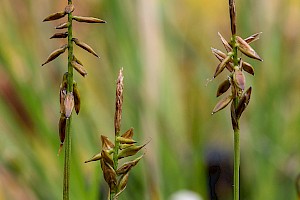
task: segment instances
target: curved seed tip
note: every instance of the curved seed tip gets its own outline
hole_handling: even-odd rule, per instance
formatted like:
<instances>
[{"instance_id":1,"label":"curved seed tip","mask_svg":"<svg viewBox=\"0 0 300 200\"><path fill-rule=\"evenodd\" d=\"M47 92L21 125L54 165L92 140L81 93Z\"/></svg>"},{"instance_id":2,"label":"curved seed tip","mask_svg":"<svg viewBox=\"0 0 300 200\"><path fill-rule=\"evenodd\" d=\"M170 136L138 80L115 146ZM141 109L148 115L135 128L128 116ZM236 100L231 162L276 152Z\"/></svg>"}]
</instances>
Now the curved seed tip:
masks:
<instances>
[{"instance_id":1,"label":"curved seed tip","mask_svg":"<svg viewBox=\"0 0 300 200\"><path fill-rule=\"evenodd\" d=\"M57 156L60 156L61 151L63 147L63 143L61 143L58 151Z\"/></svg>"}]
</instances>

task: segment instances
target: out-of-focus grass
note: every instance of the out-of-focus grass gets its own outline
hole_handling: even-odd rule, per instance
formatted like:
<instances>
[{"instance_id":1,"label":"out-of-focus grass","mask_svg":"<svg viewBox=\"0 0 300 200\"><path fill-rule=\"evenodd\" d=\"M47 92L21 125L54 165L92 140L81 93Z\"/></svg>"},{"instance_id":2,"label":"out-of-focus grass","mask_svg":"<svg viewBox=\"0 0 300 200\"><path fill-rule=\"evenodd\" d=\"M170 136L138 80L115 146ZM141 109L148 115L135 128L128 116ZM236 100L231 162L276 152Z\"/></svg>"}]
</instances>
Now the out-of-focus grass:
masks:
<instances>
[{"instance_id":1,"label":"out-of-focus grass","mask_svg":"<svg viewBox=\"0 0 300 200\"><path fill-rule=\"evenodd\" d=\"M116 76L119 68L124 67L125 83L124 108L122 126L123 132L133 126L138 140L142 142L152 139L146 150L145 161L141 162L131 173L127 189L121 199L155 199L155 192L163 199L167 199L172 193L180 189L190 189L207 198L207 175L205 152L216 147L225 152L232 152L232 136L228 109L211 117L211 111L217 101L215 93L219 80L214 81L205 88L206 80L212 76L217 63L210 51L211 46L223 49L216 32L220 31L225 36L229 36L229 22L227 2L217 2L204 0L130 1L100 1L92 0L84 2L74 0L76 14L100 17L109 23L102 25L88 25L75 23L75 36L89 44L102 56L100 60L83 53L81 49L76 48L75 53L87 68L89 75L85 78L75 75L82 97L82 112L73 118L71 193L72 199L99 199L106 185L103 181L99 163L84 164L83 162L100 150L100 134L113 135L114 96ZM40 1L2 0L0 4L0 152L0 199L59 199L61 195L63 156L57 156L59 142L57 128L59 117L58 92L62 74L66 69L66 54L44 67L39 67L51 51L63 44L63 40L47 40L56 31L52 28L59 22L41 23L42 19L49 14L63 9L67 2L46 0ZM238 33L243 37L262 31L261 39L252 45L263 58L264 62L251 61L255 69L255 77L247 76L248 85L253 85L252 99L246 113L241 120L242 182L241 199L297 199L293 181L300 170L299 162L300 98L299 66L300 42L299 31L300 3L296 1L255 1L237 2L238 25Z\"/></svg>"}]
</instances>

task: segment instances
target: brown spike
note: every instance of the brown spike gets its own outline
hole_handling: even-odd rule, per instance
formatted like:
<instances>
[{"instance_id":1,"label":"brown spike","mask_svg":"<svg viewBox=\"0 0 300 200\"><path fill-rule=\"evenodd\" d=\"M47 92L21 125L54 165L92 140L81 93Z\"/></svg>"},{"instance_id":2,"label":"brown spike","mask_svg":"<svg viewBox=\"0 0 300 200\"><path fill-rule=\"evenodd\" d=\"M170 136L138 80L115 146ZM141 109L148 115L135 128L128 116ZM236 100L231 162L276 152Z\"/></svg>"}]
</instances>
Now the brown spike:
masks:
<instances>
[{"instance_id":1,"label":"brown spike","mask_svg":"<svg viewBox=\"0 0 300 200\"><path fill-rule=\"evenodd\" d=\"M92 54L97 57L99 57L96 53L90 46L85 43L80 41L76 38L71 39L74 41L76 45L82 48Z\"/></svg>"},{"instance_id":2,"label":"brown spike","mask_svg":"<svg viewBox=\"0 0 300 200\"><path fill-rule=\"evenodd\" d=\"M123 96L123 90L124 86L123 81L124 76L123 75L123 68L119 70L119 74L117 80L116 91L115 108L114 124L115 130L115 135L118 136L120 132L121 123L122 115Z\"/></svg>"},{"instance_id":3,"label":"brown spike","mask_svg":"<svg viewBox=\"0 0 300 200\"><path fill-rule=\"evenodd\" d=\"M73 12L75 8L74 9L74 5L70 4L68 4L65 8L65 13L67 13L68 14Z\"/></svg>"},{"instance_id":4,"label":"brown spike","mask_svg":"<svg viewBox=\"0 0 300 200\"><path fill-rule=\"evenodd\" d=\"M74 69L84 77L88 74L84 67L76 62L77 61L72 60L74 61L71 61L71 64Z\"/></svg>"},{"instance_id":5,"label":"brown spike","mask_svg":"<svg viewBox=\"0 0 300 200\"><path fill-rule=\"evenodd\" d=\"M68 28L68 22L63 22L65 23L62 23L55 27L55 29L63 29Z\"/></svg>"},{"instance_id":6,"label":"brown spike","mask_svg":"<svg viewBox=\"0 0 300 200\"><path fill-rule=\"evenodd\" d=\"M218 31L218 34L227 52L231 52L232 51L232 47L230 45Z\"/></svg>"},{"instance_id":7,"label":"brown spike","mask_svg":"<svg viewBox=\"0 0 300 200\"><path fill-rule=\"evenodd\" d=\"M217 95L216 96L218 97L222 95L224 93L229 89L231 84L230 83L229 79L226 79L226 80L222 82L219 86L217 91Z\"/></svg>"},{"instance_id":8,"label":"brown spike","mask_svg":"<svg viewBox=\"0 0 300 200\"><path fill-rule=\"evenodd\" d=\"M134 133L133 132L133 128L130 128L130 129L125 132L125 133L120 136L124 138L132 139Z\"/></svg>"},{"instance_id":9,"label":"brown spike","mask_svg":"<svg viewBox=\"0 0 300 200\"><path fill-rule=\"evenodd\" d=\"M235 0L229 0L229 9L230 15L231 29L232 35L235 35L236 33L236 11L235 4Z\"/></svg>"},{"instance_id":10,"label":"brown spike","mask_svg":"<svg viewBox=\"0 0 300 200\"><path fill-rule=\"evenodd\" d=\"M239 119L241 115L246 108L250 101L251 94L252 90L251 86L242 96L237 107L236 111L236 115L237 119Z\"/></svg>"},{"instance_id":11,"label":"brown spike","mask_svg":"<svg viewBox=\"0 0 300 200\"><path fill-rule=\"evenodd\" d=\"M73 20L77 21L78 22L93 23L106 23L106 21L96 18L92 17L75 16L74 17L73 15Z\"/></svg>"},{"instance_id":12,"label":"brown spike","mask_svg":"<svg viewBox=\"0 0 300 200\"><path fill-rule=\"evenodd\" d=\"M232 100L232 96L230 95L222 99L217 103L212 112L212 114L214 114L219 111L225 108Z\"/></svg>"},{"instance_id":13,"label":"brown spike","mask_svg":"<svg viewBox=\"0 0 300 200\"><path fill-rule=\"evenodd\" d=\"M65 114L61 114L61 116L59 122L59 137L62 144L64 143L66 130L66 119L64 115Z\"/></svg>"},{"instance_id":14,"label":"brown spike","mask_svg":"<svg viewBox=\"0 0 300 200\"><path fill-rule=\"evenodd\" d=\"M125 174L129 172L141 159L144 155L143 153L143 155L131 161L127 162L126 162L116 171L117 175Z\"/></svg>"},{"instance_id":15,"label":"brown spike","mask_svg":"<svg viewBox=\"0 0 300 200\"><path fill-rule=\"evenodd\" d=\"M233 81L236 85L238 87L243 90L245 89L245 82L246 82L244 74L241 70L235 70L234 74L233 75Z\"/></svg>"},{"instance_id":16,"label":"brown spike","mask_svg":"<svg viewBox=\"0 0 300 200\"><path fill-rule=\"evenodd\" d=\"M61 12L54 13L50 15L43 20L43 22L47 21L51 21L59 19L64 17L67 13L66 13L63 11Z\"/></svg>"},{"instance_id":17,"label":"brown spike","mask_svg":"<svg viewBox=\"0 0 300 200\"><path fill-rule=\"evenodd\" d=\"M42 65L43 66L48 63L52 61L58 57L60 55L65 52L65 51L68 47L68 45L66 44L62 46L51 53L47 59Z\"/></svg>"},{"instance_id":18,"label":"brown spike","mask_svg":"<svg viewBox=\"0 0 300 200\"><path fill-rule=\"evenodd\" d=\"M103 135L101 135L102 149L105 150L109 150L113 148L114 148L114 144L109 140L109 138Z\"/></svg>"},{"instance_id":19,"label":"brown spike","mask_svg":"<svg viewBox=\"0 0 300 200\"><path fill-rule=\"evenodd\" d=\"M72 111L74 107L74 97L73 92L68 92L64 100L65 113L65 117L68 118L71 116Z\"/></svg>"},{"instance_id":20,"label":"brown spike","mask_svg":"<svg viewBox=\"0 0 300 200\"><path fill-rule=\"evenodd\" d=\"M236 35L236 40L238 44L238 47L241 52L247 56L251 58L256 59L260 61L262 61L262 60L259 56L249 44L244 40L241 37L237 36Z\"/></svg>"},{"instance_id":21,"label":"brown spike","mask_svg":"<svg viewBox=\"0 0 300 200\"><path fill-rule=\"evenodd\" d=\"M250 64L246 62L242 61L242 69L250 74L254 76L254 69L251 64Z\"/></svg>"},{"instance_id":22,"label":"brown spike","mask_svg":"<svg viewBox=\"0 0 300 200\"><path fill-rule=\"evenodd\" d=\"M79 91L77 85L77 84L74 80L73 84L73 88L74 100L74 107L77 115L79 114L80 110L80 106L81 104Z\"/></svg>"},{"instance_id":23,"label":"brown spike","mask_svg":"<svg viewBox=\"0 0 300 200\"><path fill-rule=\"evenodd\" d=\"M256 33L252 35L245 39L244 40L249 44L259 39L259 37L262 32L258 32L260 33Z\"/></svg>"},{"instance_id":24,"label":"brown spike","mask_svg":"<svg viewBox=\"0 0 300 200\"><path fill-rule=\"evenodd\" d=\"M66 38L68 36L68 32L63 32L65 33L56 33L50 37L50 39L57 38Z\"/></svg>"},{"instance_id":25,"label":"brown spike","mask_svg":"<svg viewBox=\"0 0 300 200\"><path fill-rule=\"evenodd\" d=\"M225 68L228 62L230 61L231 57L229 54L225 59L223 59L221 63L217 66L215 73L213 77L216 78Z\"/></svg>"}]
</instances>

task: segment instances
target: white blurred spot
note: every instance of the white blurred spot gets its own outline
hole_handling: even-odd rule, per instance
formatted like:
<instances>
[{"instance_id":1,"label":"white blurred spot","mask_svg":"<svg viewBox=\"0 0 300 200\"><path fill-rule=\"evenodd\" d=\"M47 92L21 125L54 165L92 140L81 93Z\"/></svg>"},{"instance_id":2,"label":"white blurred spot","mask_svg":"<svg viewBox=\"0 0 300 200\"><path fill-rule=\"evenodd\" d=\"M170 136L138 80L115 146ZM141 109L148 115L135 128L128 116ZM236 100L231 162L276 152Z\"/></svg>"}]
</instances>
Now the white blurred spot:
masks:
<instances>
[{"instance_id":1,"label":"white blurred spot","mask_svg":"<svg viewBox=\"0 0 300 200\"><path fill-rule=\"evenodd\" d=\"M202 200L201 196L200 196L196 193L191 191L185 190L181 190L179 191L178 191L174 193L170 196L169 200Z\"/></svg>"}]
</instances>

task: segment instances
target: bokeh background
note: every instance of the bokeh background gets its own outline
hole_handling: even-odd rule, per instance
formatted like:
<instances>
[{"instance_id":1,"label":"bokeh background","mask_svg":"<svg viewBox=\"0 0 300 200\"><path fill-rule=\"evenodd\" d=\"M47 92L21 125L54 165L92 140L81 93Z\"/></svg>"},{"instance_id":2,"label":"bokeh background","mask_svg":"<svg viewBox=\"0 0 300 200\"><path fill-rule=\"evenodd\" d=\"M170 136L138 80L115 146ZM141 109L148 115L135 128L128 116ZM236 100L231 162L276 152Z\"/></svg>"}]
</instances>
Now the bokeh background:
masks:
<instances>
[{"instance_id":1,"label":"bokeh background","mask_svg":"<svg viewBox=\"0 0 300 200\"><path fill-rule=\"evenodd\" d=\"M107 24L94 25L74 23L74 36L92 46L100 55L101 60L75 47L75 54L84 64L89 74L86 78L74 74L81 94L82 104L81 114L73 117L72 138L71 199L104 199L107 191L98 162L84 164L84 161L100 151L100 135L104 134L112 139L114 131L113 125L115 90L115 82L119 68L124 67L125 86L122 131L134 127L136 139L141 143L151 141L144 150L146 156L131 172L128 185L120 199L143 199L148 200L169 199L174 192L181 190L189 190L201 195L203 199L211 199L215 192L220 200L231 199L233 136L228 108L212 116L211 111L218 100L215 96L218 84L226 78L226 72L208 84L219 61L211 54L211 47L224 49L216 32L220 32L229 40L230 30L227 0L88 0L84 1L74 0L75 15L92 16L107 20ZM59 144L58 131L59 109L58 92L62 76L66 69L66 53L44 67L40 66L53 50L64 44L65 40L48 40L57 31L53 28L64 20L42 23L43 19L50 14L64 9L68 1L38 0L1 0L0 5L0 191L0 200L47 200L60 199L62 195L63 155L57 156ZM237 33L244 38L256 32L263 32L260 39L252 45L264 61L259 62L242 57L255 67L255 76L246 75L247 85L253 87L251 101L241 120L241 200L267 200L296 199L295 179L300 172L299 142L300 138L300 36L300 0L249 0L237 2Z\"/></svg>"}]
</instances>

